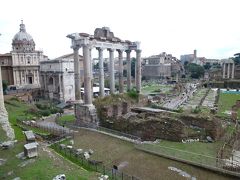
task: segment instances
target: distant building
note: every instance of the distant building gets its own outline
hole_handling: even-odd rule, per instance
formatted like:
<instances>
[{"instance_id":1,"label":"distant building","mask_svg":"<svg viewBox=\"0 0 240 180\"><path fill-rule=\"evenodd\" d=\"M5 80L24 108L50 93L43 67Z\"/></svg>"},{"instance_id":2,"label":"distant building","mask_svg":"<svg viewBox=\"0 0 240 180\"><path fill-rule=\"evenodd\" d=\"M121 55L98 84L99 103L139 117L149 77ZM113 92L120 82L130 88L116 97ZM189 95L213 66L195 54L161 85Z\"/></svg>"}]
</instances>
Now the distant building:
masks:
<instances>
[{"instance_id":1,"label":"distant building","mask_svg":"<svg viewBox=\"0 0 240 180\"><path fill-rule=\"evenodd\" d=\"M69 54L60 57L53 60L41 61L40 64L40 75L41 89L45 97L47 98L65 102L75 100L75 95L74 64L74 56L73 54ZM83 57L81 56L79 57L80 63L80 74L83 75ZM81 82L83 82L83 76L81 76Z\"/></svg>"},{"instance_id":2,"label":"distant building","mask_svg":"<svg viewBox=\"0 0 240 180\"><path fill-rule=\"evenodd\" d=\"M143 71L142 76L147 79L161 79L165 78L169 79L177 76L178 79L180 73L182 69L182 65L181 65L179 60L171 55L172 54L167 54L164 52L158 55L154 55L143 59Z\"/></svg>"},{"instance_id":3,"label":"distant building","mask_svg":"<svg viewBox=\"0 0 240 180\"><path fill-rule=\"evenodd\" d=\"M206 58L204 57L197 57L197 49L196 51L195 49L193 54L188 54L182 55L180 56L180 60L182 64L185 64L186 62L191 63L197 64L203 66L205 64Z\"/></svg>"},{"instance_id":4,"label":"distant building","mask_svg":"<svg viewBox=\"0 0 240 180\"><path fill-rule=\"evenodd\" d=\"M2 67L2 74L3 80L4 80L8 81L9 85L14 85L23 87L27 88L31 88L40 87L39 76L39 69L40 67L39 62L44 60L47 59L47 56L44 56L42 51L39 51L35 50L35 43L31 35L26 32L26 30L25 26L22 21L20 25L20 30L14 37L12 41L12 51L9 53L0 55L0 64Z\"/></svg>"}]
</instances>

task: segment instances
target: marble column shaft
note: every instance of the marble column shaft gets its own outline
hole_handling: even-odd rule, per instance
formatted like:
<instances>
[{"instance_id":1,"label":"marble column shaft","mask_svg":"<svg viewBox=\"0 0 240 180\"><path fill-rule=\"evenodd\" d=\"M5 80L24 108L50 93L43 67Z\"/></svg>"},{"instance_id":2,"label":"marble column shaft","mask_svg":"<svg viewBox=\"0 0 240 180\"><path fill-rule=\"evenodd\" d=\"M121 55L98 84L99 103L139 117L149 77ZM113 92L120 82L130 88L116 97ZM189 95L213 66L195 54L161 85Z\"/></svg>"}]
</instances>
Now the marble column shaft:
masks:
<instances>
[{"instance_id":1,"label":"marble column shaft","mask_svg":"<svg viewBox=\"0 0 240 180\"><path fill-rule=\"evenodd\" d=\"M124 89L123 88L123 51L122 50L118 50L119 56L119 93L123 93Z\"/></svg>"},{"instance_id":2,"label":"marble column shaft","mask_svg":"<svg viewBox=\"0 0 240 180\"><path fill-rule=\"evenodd\" d=\"M126 52L127 56L127 91L130 91L131 89L131 55L130 57L131 50L127 50Z\"/></svg>"},{"instance_id":3,"label":"marble column shaft","mask_svg":"<svg viewBox=\"0 0 240 180\"><path fill-rule=\"evenodd\" d=\"M141 50L136 50L136 78L135 76L136 80L136 89L139 94L141 91Z\"/></svg>"},{"instance_id":4,"label":"marble column shaft","mask_svg":"<svg viewBox=\"0 0 240 180\"><path fill-rule=\"evenodd\" d=\"M230 77L230 63L228 63L227 78L229 79Z\"/></svg>"},{"instance_id":5,"label":"marble column shaft","mask_svg":"<svg viewBox=\"0 0 240 180\"><path fill-rule=\"evenodd\" d=\"M75 87L75 101L81 101L81 84L80 69L79 54L79 47L75 47L73 48L74 50L74 71Z\"/></svg>"},{"instance_id":6,"label":"marble column shaft","mask_svg":"<svg viewBox=\"0 0 240 180\"><path fill-rule=\"evenodd\" d=\"M114 66L114 50L112 49L108 49L109 53L110 67L110 93L113 94L115 93L115 81Z\"/></svg>"},{"instance_id":7,"label":"marble column shaft","mask_svg":"<svg viewBox=\"0 0 240 180\"><path fill-rule=\"evenodd\" d=\"M6 110L4 104L3 89L2 83L2 79L1 66L0 67L0 111L5 112L6 112Z\"/></svg>"},{"instance_id":8,"label":"marble column shaft","mask_svg":"<svg viewBox=\"0 0 240 180\"><path fill-rule=\"evenodd\" d=\"M223 67L223 79L225 79L226 73L226 64L224 62Z\"/></svg>"},{"instance_id":9,"label":"marble column shaft","mask_svg":"<svg viewBox=\"0 0 240 180\"><path fill-rule=\"evenodd\" d=\"M84 72L84 103L87 105L92 105L92 90L91 86L92 78L90 67L91 67L90 62L91 64L90 57L90 52L89 47L88 45L84 45L83 48L83 56L84 62L83 60Z\"/></svg>"},{"instance_id":10,"label":"marble column shaft","mask_svg":"<svg viewBox=\"0 0 240 180\"><path fill-rule=\"evenodd\" d=\"M100 97L104 97L105 94L104 89L104 70L103 55L103 49L99 48L96 50L98 50L99 56L99 83L100 93Z\"/></svg>"},{"instance_id":11,"label":"marble column shaft","mask_svg":"<svg viewBox=\"0 0 240 180\"><path fill-rule=\"evenodd\" d=\"M59 77L58 76L59 80L59 90L60 100L63 100L63 98L62 94L63 96L62 91L62 87L61 74L58 75Z\"/></svg>"},{"instance_id":12,"label":"marble column shaft","mask_svg":"<svg viewBox=\"0 0 240 180\"><path fill-rule=\"evenodd\" d=\"M235 64L233 62L232 67L232 79L234 79L235 68Z\"/></svg>"}]
</instances>

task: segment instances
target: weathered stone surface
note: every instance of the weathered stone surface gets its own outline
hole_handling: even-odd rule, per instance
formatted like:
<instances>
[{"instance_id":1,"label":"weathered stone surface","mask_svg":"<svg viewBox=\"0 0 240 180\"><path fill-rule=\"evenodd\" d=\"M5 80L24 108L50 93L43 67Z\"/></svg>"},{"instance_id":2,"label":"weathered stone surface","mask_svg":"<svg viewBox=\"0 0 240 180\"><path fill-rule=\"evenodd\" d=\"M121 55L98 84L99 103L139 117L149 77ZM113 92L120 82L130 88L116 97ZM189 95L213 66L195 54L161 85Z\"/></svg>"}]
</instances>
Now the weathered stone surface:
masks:
<instances>
[{"instance_id":1,"label":"weathered stone surface","mask_svg":"<svg viewBox=\"0 0 240 180\"><path fill-rule=\"evenodd\" d=\"M0 166L4 164L6 164L4 163L8 160L6 159L4 159L0 158Z\"/></svg>"},{"instance_id":2,"label":"weathered stone surface","mask_svg":"<svg viewBox=\"0 0 240 180\"><path fill-rule=\"evenodd\" d=\"M57 176L52 179L54 180L66 180L66 178L65 174L61 174L57 175Z\"/></svg>"},{"instance_id":3,"label":"weathered stone surface","mask_svg":"<svg viewBox=\"0 0 240 180\"><path fill-rule=\"evenodd\" d=\"M89 149L88 152L91 156L94 152L92 149Z\"/></svg>"},{"instance_id":4,"label":"weathered stone surface","mask_svg":"<svg viewBox=\"0 0 240 180\"><path fill-rule=\"evenodd\" d=\"M2 85L2 81L1 66L0 67L0 127L1 125L3 129L6 133L6 137L7 136L9 140L13 140L15 137L14 130L12 129L8 120L8 114L5 108L4 103L3 89Z\"/></svg>"},{"instance_id":5,"label":"weathered stone surface","mask_svg":"<svg viewBox=\"0 0 240 180\"><path fill-rule=\"evenodd\" d=\"M20 159L25 159L27 157L24 156L24 152L22 152L16 155L16 157Z\"/></svg>"},{"instance_id":6,"label":"weathered stone surface","mask_svg":"<svg viewBox=\"0 0 240 180\"><path fill-rule=\"evenodd\" d=\"M20 177L16 177L12 180L21 180L21 178Z\"/></svg>"},{"instance_id":7,"label":"weathered stone surface","mask_svg":"<svg viewBox=\"0 0 240 180\"><path fill-rule=\"evenodd\" d=\"M38 154L37 147L38 143L33 142L31 143L25 144L24 147L24 153L26 157L30 158L38 156Z\"/></svg>"},{"instance_id":8,"label":"weathered stone surface","mask_svg":"<svg viewBox=\"0 0 240 180\"><path fill-rule=\"evenodd\" d=\"M84 152L84 155L85 159L89 159L90 157L89 153L88 152Z\"/></svg>"},{"instance_id":9,"label":"weathered stone surface","mask_svg":"<svg viewBox=\"0 0 240 180\"><path fill-rule=\"evenodd\" d=\"M3 147L1 148L8 149L14 147L14 141L5 141L7 142L3 142L1 146Z\"/></svg>"},{"instance_id":10,"label":"weathered stone surface","mask_svg":"<svg viewBox=\"0 0 240 180\"><path fill-rule=\"evenodd\" d=\"M27 165L35 162L35 159L29 159L25 161L24 161L17 166L21 167L25 167Z\"/></svg>"},{"instance_id":11,"label":"weathered stone surface","mask_svg":"<svg viewBox=\"0 0 240 180\"><path fill-rule=\"evenodd\" d=\"M34 142L35 140L35 136L33 132L34 131L29 130L31 131L24 131L24 132L27 142Z\"/></svg>"},{"instance_id":12,"label":"weathered stone surface","mask_svg":"<svg viewBox=\"0 0 240 180\"><path fill-rule=\"evenodd\" d=\"M193 115L184 115L170 112L166 111L151 111L146 108L145 107L146 111L141 111L141 109L135 113L128 113L123 116L116 117L112 114L108 114L109 110L105 106L105 113L101 113L101 125L108 128L114 129L119 131L137 136L142 138L142 140L146 140L165 139L175 141L180 141L188 139L199 139L204 140L207 136L211 136L215 140L221 137L223 131L220 120L210 117L204 117ZM113 105L108 108L112 109Z\"/></svg>"}]
</instances>

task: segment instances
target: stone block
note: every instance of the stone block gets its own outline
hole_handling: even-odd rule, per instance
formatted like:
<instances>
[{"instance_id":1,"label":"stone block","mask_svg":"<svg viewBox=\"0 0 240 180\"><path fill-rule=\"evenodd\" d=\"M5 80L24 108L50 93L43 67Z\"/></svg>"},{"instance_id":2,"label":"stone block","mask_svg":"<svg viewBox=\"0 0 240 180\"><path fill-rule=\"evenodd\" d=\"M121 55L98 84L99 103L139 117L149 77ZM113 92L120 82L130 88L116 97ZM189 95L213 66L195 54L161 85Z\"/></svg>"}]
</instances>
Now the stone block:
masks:
<instances>
[{"instance_id":1,"label":"stone block","mask_svg":"<svg viewBox=\"0 0 240 180\"><path fill-rule=\"evenodd\" d=\"M35 142L36 139L34 134L33 131L29 130L31 131L24 131L24 132L27 142Z\"/></svg>"},{"instance_id":2,"label":"stone block","mask_svg":"<svg viewBox=\"0 0 240 180\"><path fill-rule=\"evenodd\" d=\"M34 142L26 144L24 146L24 152L25 156L29 158L36 157L38 156L38 150L37 149L38 143Z\"/></svg>"},{"instance_id":3,"label":"stone block","mask_svg":"<svg viewBox=\"0 0 240 180\"><path fill-rule=\"evenodd\" d=\"M5 141L7 142L3 142L1 146L2 146L3 149L9 149L14 147L14 141Z\"/></svg>"}]
</instances>

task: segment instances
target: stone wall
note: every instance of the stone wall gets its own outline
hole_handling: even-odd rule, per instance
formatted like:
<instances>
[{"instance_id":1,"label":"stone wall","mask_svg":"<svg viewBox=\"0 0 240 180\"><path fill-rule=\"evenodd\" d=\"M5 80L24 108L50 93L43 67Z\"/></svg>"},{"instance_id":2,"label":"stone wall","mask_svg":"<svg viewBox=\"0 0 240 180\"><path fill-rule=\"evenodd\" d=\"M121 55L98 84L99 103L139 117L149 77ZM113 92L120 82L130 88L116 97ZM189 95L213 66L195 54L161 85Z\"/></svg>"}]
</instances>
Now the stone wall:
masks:
<instances>
[{"instance_id":1,"label":"stone wall","mask_svg":"<svg viewBox=\"0 0 240 180\"><path fill-rule=\"evenodd\" d=\"M193 115L184 115L180 117L182 122L186 125L189 126L195 126L200 128L205 129L206 133L207 136L211 136L212 138L216 140L220 138L224 132L222 126L221 121L213 117L204 117Z\"/></svg>"},{"instance_id":2,"label":"stone wall","mask_svg":"<svg viewBox=\"0 0 240 180\"><path fill-rule=\"evenodd\" d=\"M109 108L105 107L100 122L101 126L113 129L126 133L141 137L144 140L148 140L163 139L175 141L180 141L184 139L195 138L203 139L209 136L216 140L220 138L223 134L223 130L220 122L216 119L212 118L200 117L192 115L183 115L175 113L165 111L159 112L132 112L130 111L126 114L122 114L121 106L110 106Z\"/></svg>"}]
</instances>

